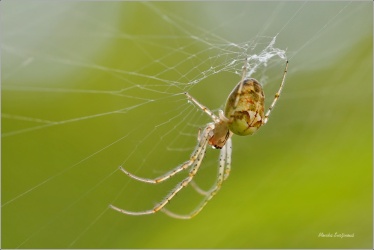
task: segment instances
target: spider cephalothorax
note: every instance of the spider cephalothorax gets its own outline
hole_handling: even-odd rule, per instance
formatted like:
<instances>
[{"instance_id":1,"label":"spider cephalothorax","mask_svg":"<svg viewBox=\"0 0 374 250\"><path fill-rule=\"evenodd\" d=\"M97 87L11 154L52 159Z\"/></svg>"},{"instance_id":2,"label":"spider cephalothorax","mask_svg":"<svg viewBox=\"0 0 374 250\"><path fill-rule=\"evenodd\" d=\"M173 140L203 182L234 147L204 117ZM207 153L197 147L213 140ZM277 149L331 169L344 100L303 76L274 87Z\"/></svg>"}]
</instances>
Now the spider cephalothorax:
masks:
<instances>
[{"instance_id":1,"label":"spider cephalothorax","mask_svg":"<svg viewBox=\"0 0 374 250\"><path fill-rule=\"evenodd\" d=\"M253 134L263 125L268 121L268 118L279 97L284 85L288 64L287 60L280 87L265 115L264 110L264 100L265 98L262 87L258 81L252 78L246 78L247 74L247 60L245 60L241 81L235 87L228 97L224 111L220 110L218 117L210 110L199 102L188 93L184 93L188 99L212 118L213 122L207 124L198 136L198 142L189 160L163 175L154 179L141 178L132 174L121 167L119 168L130 177L139 181L155 184L162 182L172 177L185 169L189 169L189 175L183 180L158 204L149 210L135 212L129 211L110 205L111 208L122 213L132 215L141 215L152 214L161 211L172 217L182 219L187 219L191 218L200 212L207 203L219 190L223 182L229 175L231 168L231 163L232 143L231 138L233 134L244 136ZM193 180L200 167L208 145L220 150L219 167L217 180L211 189L207 191L201 190ZM205 196L205 200L188 215L178 215L164 208L167 203L180 191L189 184L199 193Z\"/></svg>"}]
</instances>

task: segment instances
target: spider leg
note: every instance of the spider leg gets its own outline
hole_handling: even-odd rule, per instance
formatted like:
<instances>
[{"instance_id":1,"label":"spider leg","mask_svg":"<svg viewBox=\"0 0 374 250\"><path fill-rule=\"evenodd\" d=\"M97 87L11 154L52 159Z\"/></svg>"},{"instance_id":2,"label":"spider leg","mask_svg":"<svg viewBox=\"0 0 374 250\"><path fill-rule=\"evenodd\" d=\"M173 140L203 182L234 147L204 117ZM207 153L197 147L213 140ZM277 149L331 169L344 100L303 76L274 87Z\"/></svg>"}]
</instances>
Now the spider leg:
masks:
<instances>
[{"instance_id":1,"label":"spider leg","mask_svg":"<svg viewBox=\"0 0 374 250\"><path fill-rule=\"evenodd\" d=\"M274 99L267 112L264 117L263 122L263 124L266 124L268 120L268 118L277 101L278 100L284 85L287 72L288 65L288 61L287 59L282 81L278 90L276 94L275 95Z\"/></svg>"},{"instance_id":2,"label":"spider leg","mask_svg":"<svg viewBox=\"0 0 374 250\"><path fill-rule=\"evenodd\" d=\"M232 142L231 138L227 140L226 147L226 164L224 176L224 180L226 180L228 177L230 173L231 169L231 163L232 147Z\"/></svg>"},{"instance_id":3,"label":"spider leg","mask_svg":"<svg viewBox=\"0 0 374 250\"><path fill-rule=\"evenodd\" d=\"M234 104L234 107L236 107L239 101L239 99L241 95L242 90L244 82L244 81L246 78L248 67L247 69L248 59L246 56L245 61L243 67L242 76L239 87Z\"/></svg>"},{"instance_id":4,"label":"spider leg","mask_svg":"<svg viewBox=\"0 0 374 250\"><path fill-rule=\"evenodd\" d=\"M185 96L186 95L188 99L192 101L192 103L193 103L207 114L210 116L215 123L219 122L219 118L215 115L214 114L212 111L205 106L201 104L193 97L187 92L184 92Z\"/></svg>"},{"instance_id":5,"label":"spider leg","mask_svg":"<svg viewBox=\"0 0 374 250\"><path fill-rule=\"evenodd\" d=\"M161 210L176 194L189 184L197 172L201 164L205 151L207 144L207 142L204 146L204 153L201 153L194 164L192 169L190 172L188 177L186 178L175 187L173 191L169 194L157 205L152 209L138 212L129 211L110 205L111 208L119 212L130 215L143 215L152 214L157 212Z\"/></svg>"},{"instance_id":6,"label":"spider leg","mask_svg":"<svg viewBox=\"0 0 374 250\"><path fill-rule=\"evenodd\" d=\"M155 213L159 211L180 191L189 184L199 169L202 161L204 157L206 148L207 148L210 132L213 128L213 126L212 125L208 125L204 130L200 139L200 141L199 148L201 145L201 149L200 152L197 156L192 165L192 168L190 172L189 171L189 176L186 178L175 187L170 194L169 194L157 205L152 209L143 211L136 212L130 211L125 210L112 205L109 207L119 212L130 215L144 215L151 214Z\"/></svg>"},{"instance_id":7,"label":"spider leg","mask_svg":"<svg viewBox=\"0 0 374 250\"><path fill-rule=\"evenodd\" d=\"M232 147L232 143L231 139L226 142L226 148L227 152L226 153L227 157L226 161L226 165L224 173L224 179L225 181L228 177L230 173L231 169L231 161ZM198 185L195 181L191 181L190 186L198 193L204 196L208 196L210 193L208 189L208 191L204 190L198 186Z\"/></svg>"},{"instance_id":8,"label":"spider leg","mask_svg":"<svg viewBox=\"0 0 374 250\"><path fill-rule=\"evenodd\" d=\"M231 138L229 138L226 145L222 148L220 153L219 168L217 180L215 184L211 189L210 191L206 192L207 194L205 199L196 207L194 211L187 215L180 215L172 212L164 208L162 210L164 213L171 217L181 219L190 219L198 214L220 189L223 182L228 176L231 164L231 144L232 146Z\"/></svg>"},{"instance_id":9,"label":"spider leg","mask_svg":"<svg viewBox=\"0 0 374 250\"><path fill-rule=\"evenodd\" d=\"M204 190L198 186L198 185L193 179L190 183L190 186L198 193L204 196L207 196L209 193L209 191Z\"/></svg>"},{"instance_id":10,"label":"spider leg","mask_svg":"<svg viewBox=\"0 0 374 250\"><path fill-rule=\"evenodd\" d=\"M147 183L156 184L160 183L172 177L178 173L186 169L192 165L201 152L202 149L199 144L199 147L195 150L190 159L181 165L180 165L174 169L160 176L153 179L145 178L140 177L133 174L124 169L125 168L120 167L120 170L130 177L130 178L143 182Z\"/></svg>"},{"instance_id":11,"label":"spider leg","mask_svg":"<svg viewBox=\"0 0 374 250\"><path fill-rule=\"evenodd\" d=\"M172 170L160 176L153 179L145 178L137 176L133 174L126 170L121 166L120 169L123 172L131 178L142 182L153 184L157 184L169 179L178 173L188 168L195 162L197 158L200 154L202 152L203 144L201 141L201 134L199 129L198 138L198 144L196 147L189 160L178 166ZM210 123L208 126L212 126Z\"/></svg>"},{"instance_id":12,"label":"spider leg","mask_svg":"<svg viewBox=\"0 0 374 250\"><path fill-rule=\"evenodd\" d=\"M231 170L231 161L232 147L232 143L231 139L228 139L226 142L226 147L227 153L226 151L227 157L227 162L224 173L224 179L225 181L228 177ZM204 196L208 196L210 191L209 190L205 190L200 187L199 186L193 179L190 184L191 187L198 193ZM229 138L231 138L232 134L232 132L230 132ZM221 151L222 153L222 148Z\"/></svg>"}]
</instances>

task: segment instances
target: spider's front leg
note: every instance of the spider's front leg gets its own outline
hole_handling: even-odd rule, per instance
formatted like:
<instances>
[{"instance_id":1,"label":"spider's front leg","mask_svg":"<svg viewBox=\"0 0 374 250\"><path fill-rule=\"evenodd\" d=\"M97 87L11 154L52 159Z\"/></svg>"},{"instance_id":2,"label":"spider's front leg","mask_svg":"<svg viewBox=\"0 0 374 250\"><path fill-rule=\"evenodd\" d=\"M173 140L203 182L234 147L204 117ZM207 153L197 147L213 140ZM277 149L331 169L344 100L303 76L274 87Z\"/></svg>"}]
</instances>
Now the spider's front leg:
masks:
<instances>
[{"instance_id":1,"label":"spider's front leg","mask_svg":"<svg viewBox=\"0 0 374 250\"><path fill-rule=\"evenodd\" d=\"M184 92L184 93L190 101L202 110L212 118L212 119L215 123L219 122L219 118L215 115L214 114L212 111L205 106L200 103L193 97L187 92Z\"/></svg>"},{"instance_id":2,"label":"spider's front leg","mask_svg":"<svg viewBox=\"0 0 374 250\"><path fill-rule=\"evenodd\" d=\"M206 128L205 128L203 133L201 133L199 128L197 142L198 140L198 144L196 147L194 151L191 155L189 160L178 166L172 170L160 176L153 179L145 178L137 176L124 169L121 165L120 170L126 174L128 176L133 179L143 182L153 184L157 184L169 179L174 176L178 173L189 168L196 160L199 155L201 154L203 145L204 143L205 137L211 137L212 135L212 129L214 128L214 124L213 123L209 123ZM208 132L207 128L210 128ZM208 134L203 134L206 133Z\"/></svg>"},{"instance_id":3,"label":"spider's front leg","mask_svg":"<svg viewBox=\"0 0 374 250\"><path fill-rule=\"evenodd\" d=\"M199 142L195 152L199 152L195 155L188 161L192 163L190 164L192 167L188 177L186 178L175 187L172 192L168 195L157 205L152 209L143 211L135 212L125 210L112 205L110 205L110 208L122 213L130 215L142 215L151 214L155 213L159 211L179 192L190 183L196 174L200 167L202 161L205 155L205 151L207 147L209 138L210 138L210 133L214 127L212 124L208 124L208 125L203 131Z\"/></svg>"}]
</instances>

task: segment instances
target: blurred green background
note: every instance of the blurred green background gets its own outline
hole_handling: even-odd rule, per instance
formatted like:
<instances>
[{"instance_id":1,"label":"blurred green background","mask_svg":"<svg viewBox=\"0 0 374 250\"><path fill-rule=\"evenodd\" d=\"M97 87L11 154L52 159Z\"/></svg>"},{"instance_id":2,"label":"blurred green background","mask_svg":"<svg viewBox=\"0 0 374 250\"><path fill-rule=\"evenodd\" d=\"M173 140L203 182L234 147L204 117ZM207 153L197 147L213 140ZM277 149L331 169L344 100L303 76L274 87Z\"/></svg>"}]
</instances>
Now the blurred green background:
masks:
<instances>
[{"instance_id":1,"label":"blurred green background","mask_svg":"<svg viewBox=\"0 0 374 250\"><path fill-rule=\"evenodd\" d=\"M373 248L372 132L373 2L91 2L1 1L2 41L1 45L2 115L2 231L2 248ZM262 51L278 33L275 47L286 50L290 63L284 91L266 126L250 137L234 136L232 172L220 191L193 220L175 220L163 214L135 217L121 214L108 208L109 203L133 211L149 209L163 198L187 173L181 174L166 183L155 186L132 180L118 170L120 165L140 176L153 177L160 175L188 159L196 143L197 130L210 121L206 115L187 102L183 92L188 91L200 101L216 112L223 107L226 98L239 79L244 57ZM260 68L253 76L263 82L268 106L279 85L284 70L284 61L274 57L267 67ZM196 179L196 183L207 189L214 183L218 162L218 150L209 150ZM192 210L203 198L187 187L167 206L170 210L182 214ZM351 238L319 237L320 234L354 234Z\"/></svg>"}]
</instances>

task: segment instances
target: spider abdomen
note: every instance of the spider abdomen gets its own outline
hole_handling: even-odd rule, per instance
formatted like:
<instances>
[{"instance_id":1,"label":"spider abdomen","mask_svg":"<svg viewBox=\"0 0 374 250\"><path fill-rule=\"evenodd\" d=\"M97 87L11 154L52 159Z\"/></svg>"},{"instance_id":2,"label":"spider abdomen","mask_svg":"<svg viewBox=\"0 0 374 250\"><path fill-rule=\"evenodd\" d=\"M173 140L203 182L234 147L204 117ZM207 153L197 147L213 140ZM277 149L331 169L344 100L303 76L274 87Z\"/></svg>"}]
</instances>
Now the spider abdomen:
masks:
<instances>
[{"instance_id":1,"label":"spider abdomen","mask_svg":"<svg viewBox=\"0 0 374 250\"><path fill-rule=\"evenodd\" d=\"M224 115L229 119L228 126L230 130L234 133L238 135L250 135L257 131L257 129L263 125L264 113L264 100L265 98L262 87L258 81L252 78L248 78L250 79L245 79L243 83L239 83L230 94L227 100Z\"/></svg>"}]
</instances>

